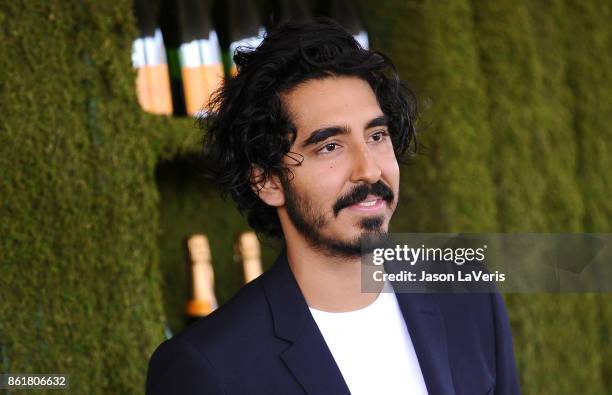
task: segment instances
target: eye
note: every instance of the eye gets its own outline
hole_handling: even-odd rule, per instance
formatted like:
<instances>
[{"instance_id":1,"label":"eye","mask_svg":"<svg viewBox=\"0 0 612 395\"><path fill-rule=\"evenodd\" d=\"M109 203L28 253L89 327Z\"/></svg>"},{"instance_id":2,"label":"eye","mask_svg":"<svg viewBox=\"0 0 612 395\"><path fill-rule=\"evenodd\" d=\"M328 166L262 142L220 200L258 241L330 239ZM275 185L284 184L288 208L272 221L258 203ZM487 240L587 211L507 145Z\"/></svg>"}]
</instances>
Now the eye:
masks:
<instances>
[{"instance_id":1,"label":"eye","mask_svg":"<svg viewBox=\"0 0 612 395\"><path fill-rule=\"evenodd\" d=\"M322 148L317 151L319 153L328 153L336 150L339 146L337 143L326 143Z\"/></svg>"},{"instance_id":2,"label":"eye","mask_svg":"<svg viewBox=\"0 0 612 395\"><path fill-rule=\"evenodd\" d=\"M385 139L385 137L389 135L389 133L388 132L384 130L381 130L374 133L370 136L374 142L379 142Z\"/></svg>"}]
</instances>

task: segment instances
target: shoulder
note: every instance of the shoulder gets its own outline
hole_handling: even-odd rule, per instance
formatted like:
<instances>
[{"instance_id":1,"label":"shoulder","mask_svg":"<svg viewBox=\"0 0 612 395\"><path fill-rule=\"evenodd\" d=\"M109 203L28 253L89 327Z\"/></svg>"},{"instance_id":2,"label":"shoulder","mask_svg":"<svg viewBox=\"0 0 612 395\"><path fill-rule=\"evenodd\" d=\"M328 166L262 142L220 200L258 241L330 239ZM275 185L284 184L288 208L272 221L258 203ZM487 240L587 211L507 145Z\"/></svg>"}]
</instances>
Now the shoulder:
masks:
<instances>
[{"instance_id":1,"label":"shoulder","mask_svg":"<svg viewBox=\"0 0 612 395\"><path fill-rule=\"evenodd\" d=\"M154 352L150 360L147 378L147 393L182 393L180 388L210 388L210 393L223 393L220 389L231 379L232 373L244 372L258 356L266 352L276 340L270 310L261 283L265 273L257 279L246 285L232 298L210 315L197 321L172 338L162 343ZM165 388L170 385L173 391L163 392L155 392L151 389Z\"/></svg>"},{"instance_id":2,"label":"shoulder","mask_svg":"<svg viewBox=\"0 0 612 395\"><path fill-rule=\"evenodd\" d=\"M221 383L214 368L204 355L200 353L191 345L178 338L174 338L161 344L156 350L150 360L147 374L146 391L147 395L167 394L171 393L194 394L196 389L208 394L224 394Z\"/></svg>"},{"instance_id":3,"label":"shoulder","mask_svg":"<svg viewBox=\"0 0 612 395\"><path fill-rule=\"evenodd\" d=\"M187 344L200 352L214 355L217 350L226 353L230 350L244 345L250 341L261 338L272 330L271 313L261 284L265 274L242 287L237 294L208 316L196 321L166 343L180 343Z\"/></svg>"},{"instance_id":4,"label":"shoulder","mask_svg":"<svg viewBox=\"0 0 612 395\"><path fill-rule=\"evenodd\" d=\"M271 328L271 319L269 306L262 287L261 277L242 287L237 294L208 316L197 321L188 327L176 337L187 343L193 344L197 349L208 350L217 347L231 347L232 343L241 339L247 340Z\"/></svg>"},{"instance_id":5,"label":"shoulder","mask_svg":"<svg viewBox=\"0 0 612 395\"><path fill-rule=\"evenodd\" d=\"M428 296L434 301L443 317L449 339L457 338L458 341L464 342L468 339L472 339L485 349L494 350L500 320L506 322L507 318L502 297L498 294L478 293L455 293L451 294L432 294Z\"/></svg>"},{"instance_id":6,"label":"shoulder","mask_svg":"<svg viewBox=\"0 0 612 395\"><path fill-rule=\"evenodd\" d=\"M515 364L511 331L502 295L495 293L457 293L430 295L435 301L443 317L446 333L446 338L450 361L454 368L454 381L459 382L465 381L465 378L474 376L477 372L488 377L485 381L492 380L495 384L495 394L520 394Z\"/></svg>"},{"instance_id":7,"label":"shoulder","mask_svg":"<svg viewBox=\"0 0 612 395\"><path fill-rule=\"evenodd\" d=\"M445 319L445 323L456 331L462 328L466 330L474 331L481 335L487 335L492 338L501 335L510 335L507 313L505 307L504 301L501 295L497 293L456 293L452 294L432 294L430 296L436 303Z\"/></svg>"}]
</instances>

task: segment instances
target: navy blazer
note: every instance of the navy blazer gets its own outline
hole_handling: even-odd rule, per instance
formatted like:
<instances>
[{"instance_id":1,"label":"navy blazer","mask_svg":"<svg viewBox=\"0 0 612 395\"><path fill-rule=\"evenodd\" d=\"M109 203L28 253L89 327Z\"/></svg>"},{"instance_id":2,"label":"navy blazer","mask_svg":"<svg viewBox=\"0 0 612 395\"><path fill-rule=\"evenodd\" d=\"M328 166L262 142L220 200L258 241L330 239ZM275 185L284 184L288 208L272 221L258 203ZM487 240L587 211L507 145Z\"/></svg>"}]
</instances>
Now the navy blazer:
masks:
<instances>
[{"instance_id":1,"label":"navy blazer","mask_svg":"<svg viewBox=\"0 0 612 395\"><path fill-rule=\"evenodd\" d=\"M303 394L331 395L351 394L311 314L290 268L285 253L281 253L272 268L245 286L230 300L209 316L198 321L176 336L160 345L151 357L147 376L146 391L147 395L168 394L251 394L280 395ZM519 394L510 330L502 298L497 294L396 294L416 352L429 395L483 395L487 394L510 395Z\"/></svg>"}]
</instances>

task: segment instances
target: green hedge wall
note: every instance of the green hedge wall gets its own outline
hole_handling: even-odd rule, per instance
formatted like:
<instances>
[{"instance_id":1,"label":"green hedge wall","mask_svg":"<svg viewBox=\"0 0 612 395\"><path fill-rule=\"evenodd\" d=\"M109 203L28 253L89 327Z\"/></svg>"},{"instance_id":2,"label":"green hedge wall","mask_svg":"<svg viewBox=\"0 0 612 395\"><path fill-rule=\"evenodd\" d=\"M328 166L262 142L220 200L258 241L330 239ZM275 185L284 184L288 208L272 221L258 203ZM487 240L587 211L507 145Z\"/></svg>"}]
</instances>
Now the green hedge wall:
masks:
<instances>
[{"instance_id":1,"label":"green hedge wall","mask_svg":"<svg viewBox=\"0 0 612 395\"><path fill-rule=\"evenodd\" d=\"M571 89L572 99L573 120L577 151L577 169L578 181L584 207L584 229L589 232L612 232L612 201L610 197L612 189L612 177L609 172L612 167L612 128L610 120L612 112L612 35L612 28L609 22L612 18L612 3L605 1L582 2L566 0L567 14L573 17L568 19L566 38L568 70L567 75L567 82ZM601 374L603 381L604 393L612 393L612 313L612 297L608 295L599 295L597 299L600 304L597 314L600 339L599 349L592 352L601 359Z\"/></svg>"},{"instance_id":2,"label":"green hedge wall","mask_svg":"<svg viewBox=\"0 0 612 395\"><path fill-rule=\"evenodd\" d=\"M473 0L475 25L479 41L481 67L486 78L489 103L489 119L495 127L493 138L495 149L491 158L491 168L497 184L500 229L507 232L582 231L578 223L581 206L576 186L575 152L558 148L568 141L566 132L570 119L565 114L562 76L565 71L562 51L563 37L549 26L546 19L554 18L554 13L547 13L548 5L532 5L531 14L526 2L518 1L489 2L480 0ZM511 318L514 325L517 350L517 363L520 370L532 373L523 378L523 388L537 394L580 393L584 387L595 393L602 393L600 365L593 342L597 338L595 313L598 306L585 297L534 295L513 295L506 299L512 307ZM564 370L575 372L569 380L560 380L556 373ZM537 31L548 26L552 31ZM585 304L588 308L578 309L579 304ZM570 149L575 146L570 135ZM569 218L569 224L562 221ZM561 144L553 144L560 139Z\"/></svg>"},{"instance_id":3,"label":"green hedge wall","mask_svg":"<svg viewBox=\"0 0 612 395\"><path fill-rule=\"evenodd\" d=\"M182 329L186 277L181 240L192 232L205 232L211 239L219 300L224 302L240 287L241 271L231 260L234 234L247 228L244 220L201 179L194 159L201 136L192 120L153 116L143 113L136 102L130 54L135 28L130 0L66 2L53 0L0 3L0 199L1 268L0 285L0 372L62 372L70 374L73 393L142 393L148 356L164 337L164 329ZM393 231L485 231L612 232L612 158L612 6L608 1L548 0L543 2L462 0L440 1L360 0L374 46L389 54L421 99L423 154L402 169L402 206L394 218ZM612 300L609 295L509 295L507 299L523 390L527 394L611 394L612 346ZM269 265L277 249L272 243L264 248L264 261Z\"/></svg>"},{"instance_id":4,"label":"green hedge wall","mask_svg":"<svg viewBox=\"0 0 612 395\"><path fill-rule=\"evenodd\" d=\"M393 220L393 230L418 232L439 231L463 231L482 232L496 230L496 211L492 178L485 165L491 148L491 136L486 115L486 100L482 75L479 70L471 12L468 1L440 2L414 2L382 1L364 5L371 18L370 27L373 45L390 54L405 78L422 100L421 106L422 118L419 125L422 130L422 154L411 164L402 169L402 203Z\"/></svg>"},{"instance_id":5,"label":"green hedge wall","mask_svg":"<svg viewBox=\"0 0 612 395\"><path fill-rule=\"evenodd\" d=\"M0 6L0 109L2 114L0 156L2 198L0 217L2 273L0 277L1 371L15 373L68 373L73 393L142 393L146 357L161 337L162 316L156 233L158 215L158 199L152 171L157 159L141 112L135 100L130 55L134 25L129 2L84 2L39 1L35 2L2 2Z\"/></svg>"}]
</instances>

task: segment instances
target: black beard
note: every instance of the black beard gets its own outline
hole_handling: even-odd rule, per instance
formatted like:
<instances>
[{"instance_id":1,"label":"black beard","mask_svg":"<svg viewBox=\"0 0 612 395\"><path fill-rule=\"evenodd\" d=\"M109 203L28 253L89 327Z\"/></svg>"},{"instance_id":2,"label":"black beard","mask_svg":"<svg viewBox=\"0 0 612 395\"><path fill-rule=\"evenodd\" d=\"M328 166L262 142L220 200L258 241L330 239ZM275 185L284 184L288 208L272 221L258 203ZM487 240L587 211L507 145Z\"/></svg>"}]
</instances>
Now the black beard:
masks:
<instances>
[{"instance_id":1,"label":"black beard","mask_svg":"<svg viewBox=\"0 0 612 395\"><path fill-rule=\"evenodd\" d=\"M310 201L302 196L296 194L289 182L283 182L285 194L285 204L288 216L296 228L306 239L313 248L326 255L332 257L353 258L358 257L362 254L370 253L388 237L388 232L381 230L384 220L383 216L368 217L361 219L358 225L364 232L358 237L350 242L324 236L319 230L325 226L328 222L323 213L315 211ZM345 196L341 197L333 208L335 218L341 209L363 200L369 194L379 196L391 204L394 200L394 194L386 185L379 181L371 185L362 184L358 186Z\"/></svg>"}]
</instances>

